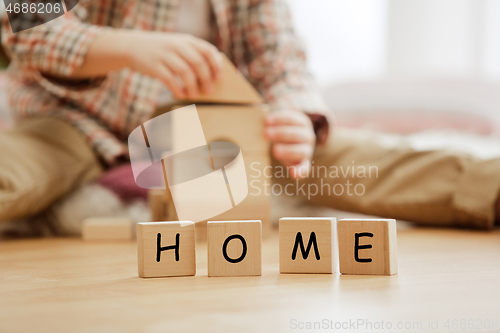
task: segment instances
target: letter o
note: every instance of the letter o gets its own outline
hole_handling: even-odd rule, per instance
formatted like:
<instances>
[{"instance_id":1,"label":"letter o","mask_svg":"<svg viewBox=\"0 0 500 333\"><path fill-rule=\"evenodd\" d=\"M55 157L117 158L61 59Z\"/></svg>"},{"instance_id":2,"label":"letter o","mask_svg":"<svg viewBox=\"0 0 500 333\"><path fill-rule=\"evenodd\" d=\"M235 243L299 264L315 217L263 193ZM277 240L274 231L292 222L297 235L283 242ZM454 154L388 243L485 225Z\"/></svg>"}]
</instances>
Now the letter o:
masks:
<instances>
[{"instance_id":1,"label":"letter o","mask_svg":"<svg viewBox=\"0 0 500 333\"><path fill-rule=\"evenodd\" d=\"M242 261L245 257L247 252L247 245L245 240L242 236L238 234L234 234L226 238L226 239L223 244L222 251L223 255L225 259L226 260L231 263L238 263ZM227 249L228 243L233 239L238 239L241 241L242 245L243 248L242 253L238 258L234 259L230 258L227 253Z\"/></svg>"}]
</instances>

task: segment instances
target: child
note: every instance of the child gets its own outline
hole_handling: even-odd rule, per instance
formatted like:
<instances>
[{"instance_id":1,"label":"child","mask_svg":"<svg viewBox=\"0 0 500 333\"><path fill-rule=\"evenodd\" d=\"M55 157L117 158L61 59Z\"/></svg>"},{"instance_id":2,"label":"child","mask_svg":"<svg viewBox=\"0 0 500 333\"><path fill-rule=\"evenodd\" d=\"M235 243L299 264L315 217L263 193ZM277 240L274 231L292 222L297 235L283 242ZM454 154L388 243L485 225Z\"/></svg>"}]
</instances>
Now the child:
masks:
<instances>
[{"instance_id":1,"label":"child","mask_svg":"<svg viewBox=\"0 0 500 333\"><path fill-rule=\"evenodd\" d=\"M495 210L500 184L500 159L481 161L467 155L441 151L418 152L403 146L389 148L333 127L332 117L322 100L310 75L306 69L304 52L293 31L289 13L284 0L125 0L81 0L76 7L62 17L27 30L12 34L7 17L3 19L2 43L12 60L9 70L11 83L8 91L11 107L21 120L13 131L0 134L0 221L34 214L44 209L67 192L97 177L104 168L127 161L127 150L124 141L132 130L153 116L159 96L165 87L176 97L195 96L201 91L210 92L221 71L221 61L218 51L224 52L262 95L273 111L266 118L266 135L273 145L272 154L281 164L291 167L291 177L303 178L300 183L333 186L339 182L338 178L307 177L312 165L347 167L352 165L377 166L377 178L344 175L354 185L363 184L363 195L352 195L347 192L310 196L310 202L336 208L439 225L493 228L495 219ZM278 179L284 184L291 179Z\"/></svg>"}]
</instances>

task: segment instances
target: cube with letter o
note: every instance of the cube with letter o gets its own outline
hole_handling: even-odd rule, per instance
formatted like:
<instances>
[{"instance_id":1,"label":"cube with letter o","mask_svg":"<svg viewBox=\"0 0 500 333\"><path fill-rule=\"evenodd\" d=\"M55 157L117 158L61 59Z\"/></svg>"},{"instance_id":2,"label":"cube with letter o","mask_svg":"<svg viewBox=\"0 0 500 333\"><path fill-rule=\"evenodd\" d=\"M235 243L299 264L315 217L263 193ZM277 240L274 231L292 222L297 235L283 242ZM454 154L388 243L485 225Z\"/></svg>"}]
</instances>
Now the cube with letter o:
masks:
<instances>
[{"instance_id":1,"label":"cube with letter o","mask_svg":"<svg viewBox=\"0 0 500 333\"><path fill-rule=\"evenodd\" d=\"M207 225L208 257L208 276L250 276L261 275L261 253L262 231L262 224L260 220L245 220L243 221L209 221Z\"/></svg>"}]
</instances>

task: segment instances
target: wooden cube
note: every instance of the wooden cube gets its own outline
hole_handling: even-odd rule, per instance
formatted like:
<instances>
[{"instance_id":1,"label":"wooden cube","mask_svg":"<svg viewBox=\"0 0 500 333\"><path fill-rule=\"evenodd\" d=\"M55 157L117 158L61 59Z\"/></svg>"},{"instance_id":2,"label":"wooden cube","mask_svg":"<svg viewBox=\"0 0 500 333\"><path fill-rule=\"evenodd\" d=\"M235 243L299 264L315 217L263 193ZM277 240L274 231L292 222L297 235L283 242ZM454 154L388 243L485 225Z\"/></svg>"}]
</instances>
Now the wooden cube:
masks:
<instances>
[{"instance_id":1,"label":"wooden cube","mask_svg":"<svg viewBox=\"0 0 500 333\"><path fill-rule=\"evenodd\" d=\"M190 221L176 221L174 222L146 222L137 224L138 268L138 273L140 277L188 276L196 274L195 241L195 224Z\"/></svg>"},{"instance_id":2,"label":"wooden cube","mask_svg":"<svg viewBox=\"0 0 500 333\"><path fill-rule=\"evenodd\" d=\"M166 193L167 191L163 188L159 188L155 189L148 189L148 201L151 213L151 221L157 222L159 221L163 221L167 219L168 209L168 205Z\"/></svg>"},{"instance_id":3,"label":"wooden cube","mask_svg":"<svg viewBox=\"0 0 500 333\"><path fill-rule=\"evenodd\" d=\"M319 217L315 218L307 217L294 217L292 218L281 218L279 221L279 245L280 273L331 273L336 272L338 264L338 252L336 228L336 218Z\"/></svg>"},{"instance_id":4,"label":"wooden cube","mask_svg":"<svg viewBox=\"0 0 500 333\"><path fill-rule=\"evenodd\" d=\"M196 105L200 121L202 125L206 141L208 142L221 141L228 141L237 144L241 149L244 156L251 154L257 154L266 156L269 151L270 147L269 141L264 137L264 120L265 116L269 111L269 106L260 104L262 105Z\"/></svg>"},{"instance_id":5,"label":"wooden cube","mask_svg":"<svg viewBox=\"0 0 500 333\"><path fill-rule=\"evenodd\" d=\"M191 102L195 102L199 104L215 103L234 104L250 104L263 103L263 100L256 90L236 68L233 63L229 60L225 54L221 52L222 64L222 78L214 82L214 90L208 94L201 92L197 97L193 98L187 96L186 101Z\"/></svg>"},{"instance_id":6,"label":"wooden cube","mask_svg":"<svg viewBox=\"0 0 500 333\"><path fill-rule=\"evenodd\" d=\"M261 275L261 252L262 230L262 222L258 220L246 220L244 221L209 221L207 225L208 257L208 276L250 276Z\"/></svg>"},{"instance_id":7,"label":"wooden cube","mask_svg":"<svg viewBox=\"0 0 500 333\"><path fill-rule=\"evenodd\" d=\"M392 275L397 273L397 240L396 221L393 219L343 219L338 222L339 253L340 261L340 273L344 274Z\"/></svg>"},{"instance_id":8,"label":"wooden cube","mask_svg":"<svg viewBox=\"0 0 500 333\"><path fill-rule=\"evenodd\" d=\"M87 218L82 223L82 238L86 241L109 241L132 240L134 232L133 227L133 221L128 218L118 218L101 217L97 218Z\"/></svg>"}]
</instances>

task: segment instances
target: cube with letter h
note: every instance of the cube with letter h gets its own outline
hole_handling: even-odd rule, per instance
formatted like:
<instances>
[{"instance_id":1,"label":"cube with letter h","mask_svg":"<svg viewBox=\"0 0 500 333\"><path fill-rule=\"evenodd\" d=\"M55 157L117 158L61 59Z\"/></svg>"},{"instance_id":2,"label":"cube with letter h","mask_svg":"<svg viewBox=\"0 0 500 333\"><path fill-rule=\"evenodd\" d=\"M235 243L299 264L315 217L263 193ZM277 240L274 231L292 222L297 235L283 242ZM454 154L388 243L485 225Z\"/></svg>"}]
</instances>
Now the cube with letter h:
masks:
<instances>
[{"instance_id":1,"label":"cube with letter h","mask_svg":"<svg viewBox=\"0 0 500 333\"><path fill-rule=\"evenodd\" d=\"M190 221L177 221L173 222L150 222L138 223L137 228L138 250L138 271L140 277L190 276L196 274L195 239L195 224Z\"/></svg>"},{"instance_id":2,"label":"cube with letter h","mask_svg":"<svg viewBox=\"0 0 500 333\"><path fill-rule=\"evenodd\" d=\"M281 218L279 221L279 243L280 273L331 273L335 272L338 264L338 260L336 226L336 218L317 217L319 218L297 217L299 218Z\"/></svg>"},{"instance_id":3,"label":"cube with letter h","mask_svg":"<svg viewBox=\"0 0 500 333\"><path fill-rule=\"evenodd\" d=\"M375 275L392 275L397 273L397 240L396 221L393 219L343 219L338 222L339 251L340 253L340 273L345 274L353 274L360 275L364 274Z\"/></svg>"},{"instance_id":4,"label":"cube with letter h","mask_svg":"<svg viewBox=\"0 0 500 333\"><path fill-rule=\"evenodd\" d=\"M208 256L208 276L250 276L261 275L261 253L262 231L262 222L259 220L245 220L243 221L208 221L207 226Z\"/></svg>"}]
</instances>

